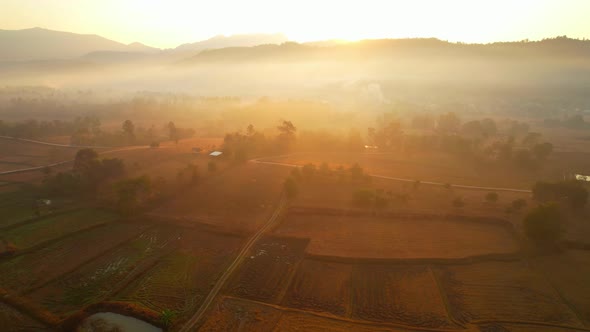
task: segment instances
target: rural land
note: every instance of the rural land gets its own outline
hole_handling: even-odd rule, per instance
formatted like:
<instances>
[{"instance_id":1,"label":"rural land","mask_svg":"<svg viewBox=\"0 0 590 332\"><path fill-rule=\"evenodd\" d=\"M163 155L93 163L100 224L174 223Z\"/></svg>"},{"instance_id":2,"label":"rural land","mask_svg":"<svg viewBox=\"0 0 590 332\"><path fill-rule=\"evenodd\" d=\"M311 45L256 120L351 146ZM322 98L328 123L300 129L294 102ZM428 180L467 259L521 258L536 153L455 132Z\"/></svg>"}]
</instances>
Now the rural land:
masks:
<instances>
[{"instance_id":1,"label":"rural land","mask_svg":"<svg viewBox=\"0 0 590 332\"><path fill-rule=\"evenodd\" d=\"M289 43L227 47L197 51L115 50L59 60L0 61L0 210L0 331L230 331L577 332L590 331L590 116L590 41L559 37L536 42L462 44L430 39L377 40L325 45ZM132 319L133 330L116 326L117 319ZM44 29L34 29L29 34L48 34ZM188 90L174 90L185 83Z\"/></svg>"}]
</instances>

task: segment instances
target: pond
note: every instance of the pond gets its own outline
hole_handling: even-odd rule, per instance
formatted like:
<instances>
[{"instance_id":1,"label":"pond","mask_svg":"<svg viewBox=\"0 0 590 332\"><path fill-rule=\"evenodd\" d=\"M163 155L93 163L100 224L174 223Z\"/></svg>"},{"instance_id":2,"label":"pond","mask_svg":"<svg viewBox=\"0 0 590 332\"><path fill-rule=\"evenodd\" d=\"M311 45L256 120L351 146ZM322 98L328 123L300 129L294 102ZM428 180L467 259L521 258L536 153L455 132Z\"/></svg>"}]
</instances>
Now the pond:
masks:
<instances>
[{"instance_id":1,"label":"pond","mask_svg":"<svg viewBox=\"0 0 590 332\"><path fill-rule=\"evenodd\" d=\"M133 317L118 314L110 312L103 312L101 313L97 313L90 316L84 320L78 330L80 332L103 332L107 331L128 332L161 332L164 330L146 322Z\"/></svg>"}]
</instances>

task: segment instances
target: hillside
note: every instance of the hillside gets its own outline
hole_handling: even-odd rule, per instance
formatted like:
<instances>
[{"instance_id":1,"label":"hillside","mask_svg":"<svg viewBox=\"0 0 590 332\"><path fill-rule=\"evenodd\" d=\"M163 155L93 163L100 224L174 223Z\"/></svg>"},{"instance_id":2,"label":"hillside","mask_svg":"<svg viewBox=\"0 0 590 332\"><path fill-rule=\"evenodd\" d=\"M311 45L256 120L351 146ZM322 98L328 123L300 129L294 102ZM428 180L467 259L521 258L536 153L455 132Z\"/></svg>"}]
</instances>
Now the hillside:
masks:
<instances>
[{"instance_id":1,"label":"hillside","mask_svg":"<svg viewBox=\"0 0 590 332\"><path fill-rule=\"evenodd\" d=\"M139 43L134 43L127 45L117 42L95 35L88 35L56 31L39 28L31 28L33 29L15 30L0 30L0 61L19 61L49 59L63 59L79 57L91 52L102 51L133 52L138 52L149 53L159 50Z\"/></svg>"}]
</instances>

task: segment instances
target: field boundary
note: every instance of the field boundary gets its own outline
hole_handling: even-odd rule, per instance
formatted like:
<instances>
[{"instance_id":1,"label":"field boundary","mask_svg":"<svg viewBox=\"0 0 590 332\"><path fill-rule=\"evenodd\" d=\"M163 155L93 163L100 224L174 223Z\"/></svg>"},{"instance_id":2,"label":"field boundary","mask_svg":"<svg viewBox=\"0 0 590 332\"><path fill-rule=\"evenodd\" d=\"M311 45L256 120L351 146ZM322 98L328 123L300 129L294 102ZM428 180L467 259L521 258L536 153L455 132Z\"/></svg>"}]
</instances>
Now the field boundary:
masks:
<instances>
[{"instance_id":1,"label":"field boundary","mask_svg":"<svg viewBox=\"0 0 590 332\"><path fill-rule=\"evenodd\" d=\"M6 226L0 227L0 231L5 231L20 227L25 225L46 219L52 217L70 213L85 209L87 209L84 207L78 207L74 208L63 210L49 214L44 215L37 217L35 217L20 221Z\"/></svg>"},{"instance_id":2,"label":"field boundary","mask_svg":"<svg viewBox=\"0 0 590 332\"><path fill-rule=\"evenodd\" d=\"M0 302L29 317L45 326L54 328L59 325L59 319L55 315L24 298L11 294L3 288L0 288Z\"/></svg>"},{"instance_id":3,"label":"field boundary","mask_svg":"<svg viewBox=\"0 0 590 332\"><path fill-rule=\"evenodd\" d=\"M118 243L111 247L87 259L71 269L44 282L39 285L26 289L21 292L22 295L26 295L31 293L53 282L58 279L70 274L76 271L85 265L90 263L99 258L127 244L130 240L135 238L140 234L154 227L155 226L151 225L139 233L122 240ZM97 226L103 227L115 222L113 222L102 224ZM97 228L99 227L92 227Z\"/></svg>"},{"instance_id":4,"label":"field boundary","mask_svg":"<svg viewBox=\"0 0 590 332\"><path fill-rule=\"evenodd\" d=\"M505 254L488 254L471 256L459 258L380 258L352 257L334 256L305 253L305 259L331 263L337 263L357 265L436 265L440 266L453 265L466 265L490 262L509 262L520 261L523 259L519 250L518 252Z\"/></svg>"}]
</instances>

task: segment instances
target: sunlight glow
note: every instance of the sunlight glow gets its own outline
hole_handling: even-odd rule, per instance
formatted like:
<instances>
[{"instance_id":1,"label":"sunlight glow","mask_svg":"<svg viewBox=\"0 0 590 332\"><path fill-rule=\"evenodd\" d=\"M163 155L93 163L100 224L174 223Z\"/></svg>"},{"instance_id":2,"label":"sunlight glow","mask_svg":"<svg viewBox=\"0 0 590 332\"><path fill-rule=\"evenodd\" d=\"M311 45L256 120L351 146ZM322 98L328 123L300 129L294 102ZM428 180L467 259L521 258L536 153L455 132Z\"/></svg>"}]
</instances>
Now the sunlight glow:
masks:
<instances>
[{"instance_id":1,"label":"sunlight glow","mask_svg":"<svg viewBox=\"0 0 590 332\"><path fill-rule=\"evenodd\" d=\"M174 47L183 43L198 41L220 34L271 33L282 32L296 42L333 39L350 41L371 38L433 37L452 41L473 42L483 42L537 39L562 35L579 38L590 37L590 1L578 0L521 0L517 1L501 0L492 1L462 0L422 0L406 1L394 0L336 1L332 0L316 1L307 0L291 1L254 0L250 1L128 0L58 0L49 2L32 0L4 0L1 5L0 20L2 29L21 29L36 26L57 30L97 34L116 40L129 43L137 41L159 47Z\"/></svg>"}]
</instances>

